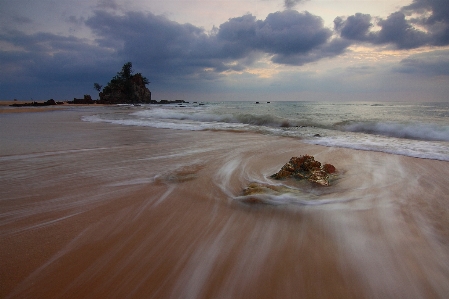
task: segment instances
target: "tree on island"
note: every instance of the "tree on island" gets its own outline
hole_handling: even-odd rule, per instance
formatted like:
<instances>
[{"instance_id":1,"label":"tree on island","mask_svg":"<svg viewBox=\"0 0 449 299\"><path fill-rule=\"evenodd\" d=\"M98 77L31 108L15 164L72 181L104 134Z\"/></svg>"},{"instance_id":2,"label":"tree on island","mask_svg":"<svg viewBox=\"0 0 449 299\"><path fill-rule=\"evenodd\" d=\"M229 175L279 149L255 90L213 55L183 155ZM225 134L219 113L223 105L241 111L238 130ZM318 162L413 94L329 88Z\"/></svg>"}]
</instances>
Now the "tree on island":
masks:
<instances>
[{"instance_id":1,"label":"tree on island","mask_svg":"<svg viewBox=\"0 0 449 299\"><path fill-rule=\"evenodd\" d=\"M99 103L108 103L112 104L123 103L150 103L151 99L151 91L145 86L150 83L149 80L140 73L133 74L132 63L128 62L123 65L121 72L120 70L103 89L103 91L99 93L100 98ZM94 83L94 88L100 91L102 86L98 83Z\"/></svg>"},{"instance_id":2,"label":"tree on island","mask_svg":"<svg viewBox=\"0 0 449 299\"><path fill-rule=\"evenodd\" d=\"M102 85L101 85L98 83L94 83L94 89L98 91L99 92L101 92Z\"/></svg>"}]
</instances>

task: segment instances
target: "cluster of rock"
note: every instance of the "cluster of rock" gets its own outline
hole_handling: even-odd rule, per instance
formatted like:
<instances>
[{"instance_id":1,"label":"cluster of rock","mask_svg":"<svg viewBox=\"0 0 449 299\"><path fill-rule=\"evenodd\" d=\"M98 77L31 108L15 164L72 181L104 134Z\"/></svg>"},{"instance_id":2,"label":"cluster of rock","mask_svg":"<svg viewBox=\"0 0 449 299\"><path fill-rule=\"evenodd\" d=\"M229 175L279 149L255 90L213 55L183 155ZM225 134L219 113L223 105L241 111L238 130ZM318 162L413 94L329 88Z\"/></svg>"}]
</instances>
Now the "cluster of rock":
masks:
<instances>
[{"instance_id":1,"label":"cluster of rock","mask_svg":"<svg viewBox=\"0 0 449 299\"><path fill-rule=\"evenodd\" d=\"M159 102L154 100L152 100L151 99L150 104L179 104L177 105L189 103L188 101L180 100L160 100Z\"/></svg>"},{"instance_id":2,"label":"cluster of rock","mask_svg":"<svg viewBox=\"0 0 449 299\"><path fill-rule=\"evenodd\" d=\"M59 105L64 103L62 102L56 102L52 99L51 99L44 102L38 102L34 101L30 103L15 103L10 105L10 106L15 107L21 107L38 106L44 106Z\"/></svg>"},{"instance_id":3,"label":"cluster of rock","mask_svg":"<svg viewBox=\"0 0 449 299\"><path fill-rule=\"evenodd\" d=\"M275 179L283 179L291 177L302 180L307 180L311 182L316 183L323 186L329 186L330 175L336 172L336 168L332 164L327 164L321 165L320 162L315 160L313 156L305 155L298 157L292 157L280 170L280 171L270 176Z\"/></svg>"},{"instance_id":4,"label":"cluster of rock","mask_svg":"<svg viewBox=\"0 0 449 299\"><path fill-rule=\"evenodd\" d=\"M94 99L93 101L90 95L84 95L84 97L82 98L74 98L74 100L72 101L68 101L69 104L95 104L95 103Z\"/></svg>"}]
</instances>

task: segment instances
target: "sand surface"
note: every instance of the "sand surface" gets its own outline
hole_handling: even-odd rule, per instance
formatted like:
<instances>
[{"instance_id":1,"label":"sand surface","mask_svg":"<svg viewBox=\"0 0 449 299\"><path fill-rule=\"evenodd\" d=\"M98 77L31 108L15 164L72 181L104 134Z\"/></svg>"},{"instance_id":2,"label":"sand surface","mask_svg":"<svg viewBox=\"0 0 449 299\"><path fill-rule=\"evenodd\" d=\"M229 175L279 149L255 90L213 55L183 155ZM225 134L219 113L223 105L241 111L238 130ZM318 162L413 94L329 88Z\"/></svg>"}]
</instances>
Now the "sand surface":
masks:
<instances>
[{"instance_id":1,"label":"sand surface","mask_svg":"<svg viewBox=\"0 0 449 299\"><path fill-rule=\"evenodd\" d=\"M371 152L306 145L295 139L241 133L204 131L200 132L166 130L82 122L79 117L87 112L60 111L25 114L5 114L0 117L1 130L0 178L0 298L445 298L449 292L449 188L449 163ZM293 181L274 181L268 178L292 157L305 154L314 155L317 160L335 165L340 177L329 187L320 188ZM283 184L295 189L297 193L280 195L258 194L261 204L246 204L243 190L251 182L274 185Z\"/></svg>"}]
</instances>

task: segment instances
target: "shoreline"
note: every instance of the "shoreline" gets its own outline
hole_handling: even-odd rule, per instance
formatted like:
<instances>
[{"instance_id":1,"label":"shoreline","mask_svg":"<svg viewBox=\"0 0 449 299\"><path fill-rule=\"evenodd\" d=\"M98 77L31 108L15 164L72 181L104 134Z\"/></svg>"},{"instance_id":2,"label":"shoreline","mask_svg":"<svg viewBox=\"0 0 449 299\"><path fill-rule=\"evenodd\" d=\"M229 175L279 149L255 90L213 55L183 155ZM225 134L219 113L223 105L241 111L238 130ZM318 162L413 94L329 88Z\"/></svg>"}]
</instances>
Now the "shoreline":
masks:
<instances>
[{"instance_id":1,"label":"shoreline","mask_svg":"<svg viewBox=\"0 0 449 299\"><path fill-rule=\"evenodd\" d=\"M67 103L55 105L41 106L32 106L14 107L9 105L18 104L26 104L31 102L25 101L0 101L0 114L9 113L25 113L38 112L59 111L69 107L97 107L108 106L101 104L69 104Z\"/></svg>"},{"instance_id":2,"label":"shoreline","mask_svg":"<svg viewBox=\"0 0 449 299\"><path fill-rule=\"evenodd\" d=\"M67 114L33 115L11 135L3 132L10 144L0 155L0 183L6 188L1 192L0 243L0 277L2 298L106 298L110 297L267 298L299 296L303 298L380 298L384 297L441 298L448 292L449 217L445 195L449 193L446 180L449 174L449 163L388 154L306 144L295 139L249 133L201 131L182 131L81 122L79 110ZM252 181L272 184L287 183L270 180L268 176L278 171L292 156L309 153L322 162L334 164L341 176L329 190L293 184L311 198L301 197L303 204L251 205L238 201L243 189ZM19 114L7 119L11 127L24 121Z\"/></svg>"}]
</instances>

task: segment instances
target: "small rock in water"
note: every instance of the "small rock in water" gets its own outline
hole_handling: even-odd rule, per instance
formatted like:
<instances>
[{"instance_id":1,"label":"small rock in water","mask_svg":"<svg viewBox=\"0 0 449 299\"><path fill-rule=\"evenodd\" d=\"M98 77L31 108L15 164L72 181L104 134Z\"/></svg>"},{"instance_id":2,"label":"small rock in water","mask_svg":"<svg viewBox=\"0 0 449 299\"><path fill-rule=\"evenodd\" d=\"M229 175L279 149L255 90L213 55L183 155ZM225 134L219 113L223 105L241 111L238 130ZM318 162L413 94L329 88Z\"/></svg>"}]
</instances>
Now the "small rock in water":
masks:
<instances>
[{"instance_id":1,"label":"small rock in water","mask_svg":"<svg viewBox=\"0 0 449 299\"><path fill-rule=\"evenodd\" d=\"M324 164L322 168L323 168L323 170L329 174L335 173L336 172L336 168L331 164Z\"/></svg>"},{"instance_id":2,"label":"small rock in water","mask_svg":"<svg viewBox=\"0 0 449 299\"><path fill-rule=\"evenodd\" d=\"M326 164L322 166L320 162L316 161L313 156L305 155L298 157L292 157L289 162L284 165L277 173L270 176L275 179L282 179L286 178L291 177L298 179L306 179L311 182L313 182L323 186L329 186L329 174L336 173L336 168L330 164Z\"/></svg>"}]
</instances>

